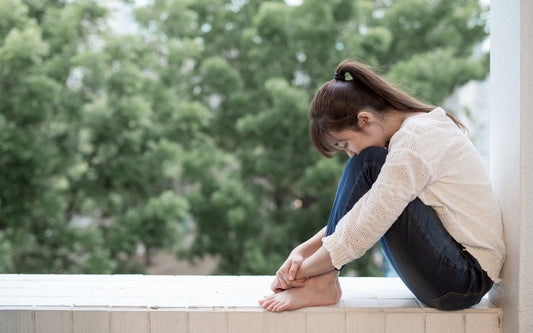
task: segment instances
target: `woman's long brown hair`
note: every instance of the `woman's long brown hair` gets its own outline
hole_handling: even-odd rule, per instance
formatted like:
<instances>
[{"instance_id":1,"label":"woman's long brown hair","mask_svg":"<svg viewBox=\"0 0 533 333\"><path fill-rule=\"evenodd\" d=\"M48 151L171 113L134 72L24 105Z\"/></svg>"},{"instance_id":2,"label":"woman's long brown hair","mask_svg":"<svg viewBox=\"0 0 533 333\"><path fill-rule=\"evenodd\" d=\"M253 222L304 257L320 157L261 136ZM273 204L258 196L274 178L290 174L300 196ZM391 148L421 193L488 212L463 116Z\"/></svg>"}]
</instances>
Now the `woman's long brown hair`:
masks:
<instances>
[{"instance_id":1,"label":"woman's long brown hair","mask_svg":"<svg viewBox=\"0 0 533 333\"><path fill-rule=\"evenodd\" d=\"M314 145L321 154L327 157L332 157L332 153L340 150L332 144L331 133L349 129L357 131L361 130L358 124L358 114L362 111L368 111L383 115L390 110L395 110L403 112L429 112L436 107L424 103L406 93L392 84L384 80L369 67L359 62L347 60L338 65L335 74L335 78L322 86L315 95L310 107L311 129L311 137ZM459 127L465 131L464 125L451 115L447 114Z\"/></svg>"}]
</instances>

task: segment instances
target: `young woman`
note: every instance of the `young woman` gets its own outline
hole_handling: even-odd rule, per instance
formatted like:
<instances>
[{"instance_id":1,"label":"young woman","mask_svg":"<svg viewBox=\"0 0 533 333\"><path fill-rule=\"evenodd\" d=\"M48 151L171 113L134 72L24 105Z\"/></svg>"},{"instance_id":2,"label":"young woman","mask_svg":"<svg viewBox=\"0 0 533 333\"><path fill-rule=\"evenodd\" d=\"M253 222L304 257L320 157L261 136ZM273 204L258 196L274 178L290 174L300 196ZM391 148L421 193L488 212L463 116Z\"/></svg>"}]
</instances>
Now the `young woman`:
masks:
<instances>
[{"instance_id":1,"label":"young woman","mask_svg":"<svg viewBox=\"0 0 533 333\"><path fill-rule=\"evenodd\" d=\"M310 110L312 140L318 151L329 158L333 152L344 150L350 157L343 172L327 225L314 236L294 249L278 271L272 286L273 293L258 302L266 309L275 312L313 306L336 304L342 295L337 273L345 264L360 257L379 240L385 255L401 279L419 300L428 306L444 310L464 309L478 303L498 279L505 255L505 249L500 211L488 178L476 149L464 133L464 126L441 108L425 105L387 82L367 67L354 61L344 61L337 67L334 79L324 84L314 97Z\"/></svg>"}]
</instances>

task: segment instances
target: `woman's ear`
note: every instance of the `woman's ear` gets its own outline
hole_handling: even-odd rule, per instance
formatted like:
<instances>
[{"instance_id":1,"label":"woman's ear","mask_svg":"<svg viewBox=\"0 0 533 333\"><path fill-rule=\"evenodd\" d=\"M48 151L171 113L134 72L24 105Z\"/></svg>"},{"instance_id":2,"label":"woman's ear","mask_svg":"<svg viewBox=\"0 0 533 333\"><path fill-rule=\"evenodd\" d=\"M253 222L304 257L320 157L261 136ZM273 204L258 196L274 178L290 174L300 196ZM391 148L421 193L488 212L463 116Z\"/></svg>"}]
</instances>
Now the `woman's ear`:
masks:
<instances>
[{"instance_id":1,"label":"woman's ear","mask_svg":"<svg viewBox=\"0 0 533 333\"><path fill-rule=\"evenodd\" d=\"M357 117L358 119L358 125L360 128L364 128L369 125L372 120L373 120L373 116L370 112L366 111L360 111Z\"/></svg>"}]
</instances>

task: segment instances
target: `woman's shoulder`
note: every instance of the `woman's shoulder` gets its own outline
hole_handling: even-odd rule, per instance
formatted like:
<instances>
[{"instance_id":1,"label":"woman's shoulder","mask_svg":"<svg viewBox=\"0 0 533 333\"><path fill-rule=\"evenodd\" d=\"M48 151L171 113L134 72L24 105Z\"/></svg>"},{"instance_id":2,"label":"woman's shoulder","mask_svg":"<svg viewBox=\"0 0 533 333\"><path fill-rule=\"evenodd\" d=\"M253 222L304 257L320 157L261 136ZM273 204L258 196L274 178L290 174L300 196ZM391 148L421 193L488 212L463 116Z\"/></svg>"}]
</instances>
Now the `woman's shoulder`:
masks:
<instances>
[{"instance_id":1,"label":"woman's shoulder","mask_svg":"<svg viewBox=\"0 0 533 333\"><path fill-rule=\"evenodd\" d=\"M439 107L427 113L414 116L406 119L400 128L391 139L390 145L390 149L398 148L402 147L414 150L438 149L462 141L467 140L466 136L458 126L449 118L444 110Z\"/></svg>"},{"instance_id":2,"label":"woman's shoulder","mask_svg":"<svg viewBox=\"0 0 533 333\"><path fill-rule=\"evenodd\" d=\"M438 107L427 113L421 113L411 117L407 118L402 124L401 129L407 128L414 129L424 129L436 131L442 130L448 128L448 126L453 125L453 127L457 127L453 121L448 117L446 111L439 107Z\"/></svg>"}]
</instances>

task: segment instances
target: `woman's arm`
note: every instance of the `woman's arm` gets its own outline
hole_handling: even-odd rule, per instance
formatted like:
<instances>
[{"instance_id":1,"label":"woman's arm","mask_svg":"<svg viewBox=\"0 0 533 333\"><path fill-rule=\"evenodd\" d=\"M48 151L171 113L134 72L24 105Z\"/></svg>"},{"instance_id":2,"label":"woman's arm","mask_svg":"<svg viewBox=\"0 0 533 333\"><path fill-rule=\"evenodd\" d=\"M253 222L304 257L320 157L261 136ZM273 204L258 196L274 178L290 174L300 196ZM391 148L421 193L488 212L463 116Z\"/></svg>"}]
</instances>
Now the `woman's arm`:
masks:
<instances>
[{"instance_id":1,"label":"woman's arm","mask_svg":"<svg viewBox=\"0 0 533 333\"><path fill-rule=\"evenodd\" d=\"M335 268L332 263L330 254L327 249L323 246L322 246L317 250L309 257L305 259L299 268L294 278L295 280L304 279L320 275L333 271Z\"/></svg>"}]
</instances>

